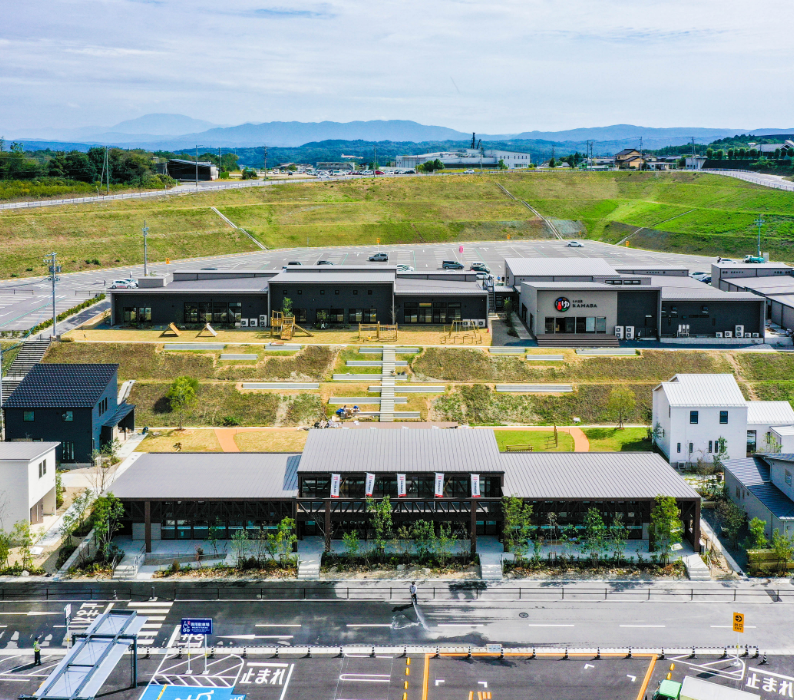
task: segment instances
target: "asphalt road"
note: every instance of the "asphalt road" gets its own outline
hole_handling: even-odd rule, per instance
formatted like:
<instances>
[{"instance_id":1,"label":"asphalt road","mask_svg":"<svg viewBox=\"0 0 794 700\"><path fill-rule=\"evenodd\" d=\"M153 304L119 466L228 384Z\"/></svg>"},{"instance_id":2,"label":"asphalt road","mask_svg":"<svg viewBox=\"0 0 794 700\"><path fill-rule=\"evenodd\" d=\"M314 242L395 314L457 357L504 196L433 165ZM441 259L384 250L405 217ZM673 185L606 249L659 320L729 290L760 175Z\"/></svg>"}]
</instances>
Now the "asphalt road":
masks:
<instances>
[{"instance_id":1,"label":"asphalt road","mask_svg":"<svg viewBox=\"0 0 794 700\"><path fill-rule=\"evenodd\" d=\"M467 266L476 261L486 262L495 276L504 276L504 257L602 257L614 264L650 265L661 264L685 265L692 271L709 271L714 258L640 250L587 241L582 248L568 248L566 242L554 240L533 241L493 241L459 244L417 244L405 245L283 249L200 258L148 265L150 271L161 273L176 269L239 269L243 268L279 269L291 261L298 261L305 265L314 265L319 260L328 260L338 265L369 265L376 267L384 263L370 263L367 259L373 252L388 252L390 264L407 264L419 271L432 271L440 268L442 260L458 260ZM51 284L47 278L38 277L0 281L0 330L25 330L52 316L51 303ZM59 313L80 303L87 298L105 291L114 280L143 275L141 265L111 269L62 274L56 288L56 308Z\"/></svg>"}]
</instances>

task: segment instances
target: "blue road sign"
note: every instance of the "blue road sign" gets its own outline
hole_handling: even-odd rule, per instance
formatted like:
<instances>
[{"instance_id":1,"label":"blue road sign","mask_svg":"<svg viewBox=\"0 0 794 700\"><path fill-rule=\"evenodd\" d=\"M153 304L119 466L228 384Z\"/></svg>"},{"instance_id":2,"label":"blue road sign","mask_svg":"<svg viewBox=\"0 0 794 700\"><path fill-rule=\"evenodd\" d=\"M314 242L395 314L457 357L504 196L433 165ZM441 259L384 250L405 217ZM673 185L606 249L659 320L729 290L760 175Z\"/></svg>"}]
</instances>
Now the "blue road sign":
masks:
<instances>
[{"instance_id":1,"label":"blue road sign","mask_svg":"<svg viewBox=\"0 0 794 700\"><path fill-rule=\"evenodd\" d=\"M245 700L246 696L242 694L235 693L233 688L220 688L173 686L149 685L139 700Z\"/></svg>"},{"instance_id":2,"label":"blue road sign","mask_svg":"<svg viewBox=\"0 0 794 700\"><path fill-rule=\"evenodd\" d=\"M211 635L213 632L213 622L212 618L183 618L181 621L181 635Z\"/></svg>"}]
</instances>

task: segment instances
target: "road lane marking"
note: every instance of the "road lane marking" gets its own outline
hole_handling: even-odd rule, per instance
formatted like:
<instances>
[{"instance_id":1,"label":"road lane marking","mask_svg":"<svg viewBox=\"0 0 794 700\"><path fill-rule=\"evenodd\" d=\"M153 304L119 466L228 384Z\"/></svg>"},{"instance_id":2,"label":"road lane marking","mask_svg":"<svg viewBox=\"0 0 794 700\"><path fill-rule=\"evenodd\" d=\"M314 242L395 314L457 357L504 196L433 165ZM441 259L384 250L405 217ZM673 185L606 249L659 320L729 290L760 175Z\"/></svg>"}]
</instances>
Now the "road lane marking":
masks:
<instances>
[{"instance_id":1,"label":"road lane marking","mask_svg":"<svg viewBox=\"0 0 794 700\"><path fill-rule=\"evenodd\" d=\"M532 627L574 627L574 625L572 624L530 624L527 626Z\"/></svg>"},{"instance_id":2,"label":"road lane marking","mask_svg":"<svg viewBox=\"0 0 794 700\"><path fill-rule=\"evenodd\" d=\"M621 628L663 628L667 625L663 625L647 624L648 625L641 624L629 624L625 625L620 625Z\"/></svg>"},{"instance_id":3,"label":"road lane marking","mask_svg":"<svg viewBox=\"0 0 794 700\"><path fill-rule=\"evenodd\" d=\"M291 665L287 663L263 662L249 662L247 665L250 667L256 667L279 668L285 668Z\"/></svg>"},{"instance_id":4,"label":"road lane marking","mask_svg":"<svg viewBox=\"0 0 794 700\"><path fill-rule=\"evenodd\" d=\"M389 624L365 624L347 624L346 626L352 628L365 627L387 627L389 628L393 625Z\"/></svg>"},{"instance_id":5,"label":"road lane marking","mask_svg":"<svg viewBox=\"0 0 794 700\"><path fill-rule=\"evenodd\" d=\"M441 623L436 626L441 627L481 627L485 625L477 623L468 624L464 623Z\"/></svg>"},{"instance_id":6,"label":"road lane marking","mask_svg":"<svg viewBox=\"0 0 794 700\"><path fill-rule=\"evenodd\" d=\"M351 682L389 683L391 682L391 678L390 674L342 674L338 677L340 681Z\"/></svg>"},{"instance_id":7,"label":"road lane marking","mask_svg":"<svg viewBox=\"0 0 794 700\"><path fill-rule=\"evenodd\" d=\"M300 624L256 624L255 627L272 627L281 628L281 627L288 628L286 627L295 628L299 628L303 626Z\"/></svg>"}]
</instances>

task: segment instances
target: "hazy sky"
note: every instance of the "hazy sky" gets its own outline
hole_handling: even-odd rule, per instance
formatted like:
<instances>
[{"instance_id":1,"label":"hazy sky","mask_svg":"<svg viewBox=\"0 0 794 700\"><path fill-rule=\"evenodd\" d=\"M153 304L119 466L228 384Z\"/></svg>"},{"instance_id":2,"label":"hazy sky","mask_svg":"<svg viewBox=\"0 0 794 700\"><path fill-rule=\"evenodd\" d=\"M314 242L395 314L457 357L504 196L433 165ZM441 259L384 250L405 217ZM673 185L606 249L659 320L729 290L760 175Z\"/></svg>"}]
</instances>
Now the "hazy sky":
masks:
<instances>
[{"instance_id":1,"label":"hazy sky","mask_svg":"<svg viewBox=\"0 0 794 700\"><path fill-rule=\"evenodd\" d=\"M792 0L400 0L63 0L5 0L0 29L0 133L29 128L107 125L152 112L180 113L222 124L284 120L407 119L469 131L500 133L631 123L647 126L794 127L794 44L791 37Z\"/></svg>"}]
</instances>

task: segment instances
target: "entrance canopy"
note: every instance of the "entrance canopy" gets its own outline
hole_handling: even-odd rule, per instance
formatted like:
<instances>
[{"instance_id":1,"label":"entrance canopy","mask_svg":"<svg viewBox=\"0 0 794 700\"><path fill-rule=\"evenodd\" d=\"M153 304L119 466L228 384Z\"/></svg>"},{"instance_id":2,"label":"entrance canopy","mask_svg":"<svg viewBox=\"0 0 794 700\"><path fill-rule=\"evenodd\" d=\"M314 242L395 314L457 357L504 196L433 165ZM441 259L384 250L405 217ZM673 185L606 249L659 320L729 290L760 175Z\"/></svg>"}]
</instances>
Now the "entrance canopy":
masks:
<instances>
[{"instance_id":1,"label":"entrance canopy","mask_svg":"<svg viewBox=\"0 0 794 700\"><path fill-rule=\"evenodd\" d=\"M84 634L77 635L73 646L32 697L53 700L94 700L102 687L131 644L134 648L132 658L133 678L136 674L137 635L148 618L137 615L136 611L111 610L96 618Z\"/></svg>"}]
</instances>

